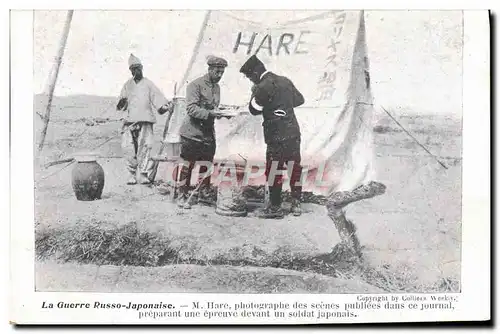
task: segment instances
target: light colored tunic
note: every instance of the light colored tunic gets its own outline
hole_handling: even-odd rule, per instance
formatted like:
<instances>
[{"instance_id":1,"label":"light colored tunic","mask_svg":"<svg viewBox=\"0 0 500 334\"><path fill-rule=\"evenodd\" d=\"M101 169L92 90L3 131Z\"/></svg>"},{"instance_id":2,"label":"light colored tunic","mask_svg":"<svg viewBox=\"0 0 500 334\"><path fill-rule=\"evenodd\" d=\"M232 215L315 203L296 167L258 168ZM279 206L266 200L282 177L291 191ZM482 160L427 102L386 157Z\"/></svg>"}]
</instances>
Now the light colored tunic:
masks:
<instances>
[{"instance_id":1,"label":"light colored tunic","mask_svg":"<svg viewBox=\"0 0 500 334\"><path fill-rule=\"evenodd\" d=\"M156 114L159 108L168 102L163 94L152 81L144 77L144 78L137 83L131 78L125 83L120 94L120 98L127 98L128 102L128 107L126 111L127 115L125 117L126 121L133 123L134 122L143 122L156 123Z\"/></svg>"}]
</instances>

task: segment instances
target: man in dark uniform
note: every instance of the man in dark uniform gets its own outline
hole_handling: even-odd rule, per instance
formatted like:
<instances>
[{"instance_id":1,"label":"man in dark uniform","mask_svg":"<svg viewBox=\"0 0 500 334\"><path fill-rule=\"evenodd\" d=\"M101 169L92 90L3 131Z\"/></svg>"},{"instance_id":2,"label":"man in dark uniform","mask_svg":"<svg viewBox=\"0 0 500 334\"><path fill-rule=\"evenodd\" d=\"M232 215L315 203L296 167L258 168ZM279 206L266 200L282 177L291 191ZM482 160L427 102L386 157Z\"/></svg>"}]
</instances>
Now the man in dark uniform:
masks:
<instances>
[{"instance_id":1,"label":"man in dark uniform","mask_svg":"<svg viewBox=\"0 0 500 334\"><path fill-rule=\"evenodd\" d=\"M181 143L181 148L180 157L187 162L181 169L180 177L179 181L182 182L179 188L179 193L178 205L187 209L191 207L190 203L187 203L188 193L192 171L197 161L210 162L212 164L216 149L216 145L214 123L215 118L220 118L218 110L220 99L220 87L218 83L221 79L228 64L225 59L217 57L209 57L207 61L208 66L208 70L207 74L194 80L187 85L186 103L187 115L180 129ZM204 179L200 188L199 195L199 199L203 201L209 198L209 189L211 181L210 176ZM200 167L200 174L208 172L208 168L202 164Z\"/></svg>"},{"instance_id":2,"label":"man in dark uniform","mask_svg":"<svg viewBox=\"0 0 500 334\"><path fill-rule=\"evenodd\" d=\"M293 109L304 103L304 97L288 78L267 71L264 65L254 54L245 63L240 70L248 79L254 83L249 109L252 115L263 115L263 124L264 138L267 145L266 158L266 177L269 185L270 205L262 212L258 216L262 218L283 218L284 214L281 208L282 179L281 175L270 175L273 161L277 166L278 171L283 171L286 164L293 162L290 184L292 199L292 213L297 216L301 215L300 203L302 188L300 181L302 170L300 149L301 137L300 128Z\"/></svg>"}]
</instances>

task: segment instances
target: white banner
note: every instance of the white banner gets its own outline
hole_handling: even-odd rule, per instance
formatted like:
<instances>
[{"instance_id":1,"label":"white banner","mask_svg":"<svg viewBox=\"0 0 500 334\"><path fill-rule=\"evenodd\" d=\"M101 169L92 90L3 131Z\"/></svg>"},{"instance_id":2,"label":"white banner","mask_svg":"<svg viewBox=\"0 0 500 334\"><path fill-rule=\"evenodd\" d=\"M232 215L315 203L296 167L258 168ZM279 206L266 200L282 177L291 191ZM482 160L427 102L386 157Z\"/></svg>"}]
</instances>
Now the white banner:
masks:
<instances>
[{"instance_id":1,"label":"white banner","mask_svg":"<svg viewBox=\"0 0 500 334\"><path fill-rule=\"evenodd\" d=\"M206 59L210 54L224 57L229 63L221 83L221 104L243 105L248 102L251 84L238 70L252 54L257 54L269 70L290 78L305 97L305 106L310 107L314 106L339 107L343 105L346 99L345 94L348 85L351 67L354 43L356 39L360 16L359 12L334 11L324 12L301 12L301 16L295 12L279 12L280 21L268 12L263 17L262 12L244 11L244 15L237 12L211 11L205 29L202 33L202 39L187 78L190 81L206 73L207 69Z\"/></svg>"},{"instance_id":2,"label":"white banner","mask_svg":"<svg viewBox=\"0 0 500 334\"><path fill-rule=\"evenodd\" d=\"M325 195L335 190L350 190L371 180L374 176L372 157L372 99L369 86L368 66L365 42L363 13L346 11L312 12L302 12L300 17L296 12L280 13L275 15L285 19L278 20L267 12L265 16L245 11L245 15L234 12L215 11L209 13L206 28L200 35L199 46L187 75L187 82L205 74L207 70L206 58L210 55L225 57L229 64L221 81L221 103L246 107L250 96L251 82L238 70L252 54L257 54L269 71L289 77L305 97L305 104L295 110L301 130L301 153L305 168L309 171L304 189ZM230 120L216 121L217 149L216 158L222 159L233 158L260 165L265 157L266 150L260 116L241 115Z\"/></svg>"}]
</instances>

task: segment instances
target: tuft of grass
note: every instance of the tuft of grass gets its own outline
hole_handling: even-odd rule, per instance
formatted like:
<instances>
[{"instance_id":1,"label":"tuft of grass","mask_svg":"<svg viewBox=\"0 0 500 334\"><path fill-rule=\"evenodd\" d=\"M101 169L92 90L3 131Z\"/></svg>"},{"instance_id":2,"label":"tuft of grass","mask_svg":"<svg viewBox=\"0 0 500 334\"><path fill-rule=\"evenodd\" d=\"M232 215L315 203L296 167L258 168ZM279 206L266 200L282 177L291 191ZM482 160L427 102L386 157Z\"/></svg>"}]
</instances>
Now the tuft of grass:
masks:
<instances>
[{"instance_id":1,"label":"tuft of grass","mask_svg":"<svg viewBox=\"0 0 500 334\"><path fill-rule=\"evenodd\" d=\"M414 275L412 271L401 266L396 268L390 265L386 264L379 267L372 267L368 265L364 265L363 271L361 277L366 282L382 289L388 292L397 293L455 293L460 292L460 282L456 278L448 277L443 277L432 283L421 283L419 279Z\"/></svg>"},{"instance_id":2,"label":"tuft of grass","mask_svg":"<svg viewBox=\"0 0 500 334\"><path fill-rule=\"evenodd\" d=\"M200 258L193 255L197 252L187 250L182 246L173 246L173 240L159 233L153 233L140 229L138 223L133 221L121 226L101 221L93 220L89 222L81 221L71 226L44 226L38 225L35 240L36 259L54 259L64 262L75 262L85 264L142 266L146 267L176 264L193 264L209 266L221 265L240 266L271 267L320 274L337 278L360 280L389 292L459 292L459 281L451 278L442 278L430 285L422 285L409 268L400 267L396 268L385 265L376 268L357 256L356 252L343 243L337 244L330 253L312 256L298 253L293 253L289 247L281 247L269 254L257 246L247 245L232 248L228 251L213 258Z\"/></svg>"},{"instance_id":3,"label":"tuft of grass","mask_svg":"<svg viewBox=\"0 0 500 334\"><path fill-rule=\"evenodd\" d=\"M136 222L130 222L122 226L116 226L100 221L92 221L88 222L81 222L70 227L59 228L51 227L41 229L36 233L35 244L36 256L41 259L53 257L64 262L71 261L82 263L93 263L101 265L109 264L116 265L149 266L156 266L169 252L169 240L161 235L155 235L139 229Z\"/></svg>"}]
</instances>

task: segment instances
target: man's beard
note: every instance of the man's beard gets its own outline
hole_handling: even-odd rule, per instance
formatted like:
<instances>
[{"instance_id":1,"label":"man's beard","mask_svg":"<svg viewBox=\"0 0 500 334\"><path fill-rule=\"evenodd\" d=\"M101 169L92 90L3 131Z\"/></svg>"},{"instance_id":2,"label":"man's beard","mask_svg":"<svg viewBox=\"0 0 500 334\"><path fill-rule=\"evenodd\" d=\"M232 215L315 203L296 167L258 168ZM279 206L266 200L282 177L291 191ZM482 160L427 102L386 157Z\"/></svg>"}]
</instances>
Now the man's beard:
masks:
<instances>
[{"instance_id":1,"label":"man's beard","mask_svg":"<svg viewBox=\"0 0 500 334\"><path fill-rule=\"evenodd\" d=\"M143 79L143 77L142 73L140 74L135 74L133 78L135 79L133 80L139 81Z\"/></svg>"}]
</instances>

